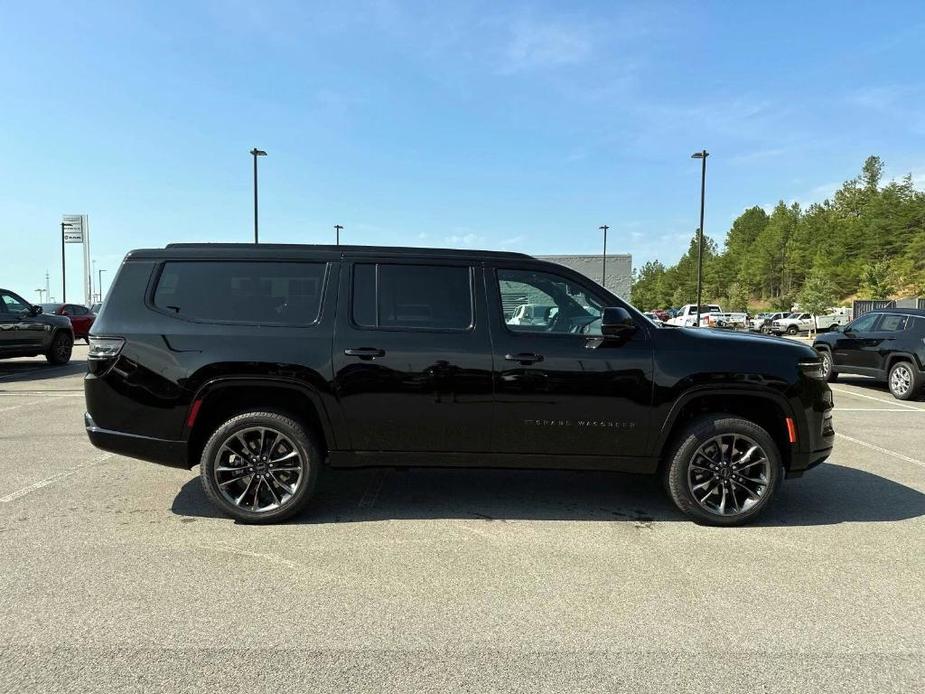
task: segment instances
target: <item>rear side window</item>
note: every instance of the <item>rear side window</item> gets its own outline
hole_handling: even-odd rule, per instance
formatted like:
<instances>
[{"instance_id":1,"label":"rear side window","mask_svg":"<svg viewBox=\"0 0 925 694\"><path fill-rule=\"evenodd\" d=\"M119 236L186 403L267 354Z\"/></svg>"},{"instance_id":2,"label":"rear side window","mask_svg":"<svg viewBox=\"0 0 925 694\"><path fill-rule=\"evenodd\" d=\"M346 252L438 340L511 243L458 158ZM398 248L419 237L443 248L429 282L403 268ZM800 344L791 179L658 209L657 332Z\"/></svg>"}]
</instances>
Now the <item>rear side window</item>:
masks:
<instances>
[{"instance_id":1,"label":"rear side window","mask_svg":"<svg viewBox=\"0 0 925 694\"><path fill-rule=\"evenodd\" d=\"M177 261L165 263L154 292L153 303L157 308L186 319L214 322L289 325L303 325L315 322L319 317L326 263L298 262L261 262Z\"/></svg>"},{"instance_id":2,"label":"rear side window","mask_svg":"<svg viewBox=\"0 0 925 694\"><path fill-rule=\"evenodd\" d=\"M907 322L907 315L887 314L882 318L879 328L880 331L891 332L897 332L905 330Z\"/></svg>"},{"instance_id":3,"label":"rear side window","mask_svg":"<svg viewBox=\"0 0 925 694\"><path fill-rule=\"evenodd\" d=\"M361 264L354 265L352 314L354 323L363 327L427 329L436 330L465 330L472 326L472 295L470 267L397 264Z\"/></svg>"}]
</instances>

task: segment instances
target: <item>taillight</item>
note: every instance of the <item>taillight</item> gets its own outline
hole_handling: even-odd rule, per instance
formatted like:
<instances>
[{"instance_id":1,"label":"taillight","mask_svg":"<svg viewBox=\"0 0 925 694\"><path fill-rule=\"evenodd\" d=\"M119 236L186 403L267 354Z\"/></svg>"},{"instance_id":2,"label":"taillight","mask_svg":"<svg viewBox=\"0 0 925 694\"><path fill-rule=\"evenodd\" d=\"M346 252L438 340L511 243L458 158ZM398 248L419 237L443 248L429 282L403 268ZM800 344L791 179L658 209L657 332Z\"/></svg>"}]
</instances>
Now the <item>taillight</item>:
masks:
<instances>
[{"instance_id":1,"label":"taillight","mask_svg":"<svg viewBox=\"0 0 925 694\"><path fill-rule=\"evenodd\" d=\"M124 344L124 338L113 338L89 337L89 345L88 360L106 360L115 358L120 352Z\"/></svg>"}]
</instances>

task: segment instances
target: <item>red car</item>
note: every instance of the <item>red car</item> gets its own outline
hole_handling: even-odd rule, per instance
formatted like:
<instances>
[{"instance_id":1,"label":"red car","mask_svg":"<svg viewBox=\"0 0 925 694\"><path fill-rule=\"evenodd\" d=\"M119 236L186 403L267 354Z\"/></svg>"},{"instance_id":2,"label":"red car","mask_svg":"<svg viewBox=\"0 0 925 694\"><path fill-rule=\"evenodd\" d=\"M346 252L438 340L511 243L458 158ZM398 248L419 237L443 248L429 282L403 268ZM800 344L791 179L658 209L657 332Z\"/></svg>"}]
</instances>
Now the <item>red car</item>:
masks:
<instances>
[{"instance_id":1,"label":"red car","mask_svg":"<svg viewBox=\"0 0 925 694\"><path fill-rule=\"evenodd\" d=\"M43 313L61 315L69 317L72 327L74 335L74 339L84 339L89 345L88 334L96 316L92 313L88 307L77 304L65 304L56 303L52 304L42 304Z\"/></svg>"}]
</instances>

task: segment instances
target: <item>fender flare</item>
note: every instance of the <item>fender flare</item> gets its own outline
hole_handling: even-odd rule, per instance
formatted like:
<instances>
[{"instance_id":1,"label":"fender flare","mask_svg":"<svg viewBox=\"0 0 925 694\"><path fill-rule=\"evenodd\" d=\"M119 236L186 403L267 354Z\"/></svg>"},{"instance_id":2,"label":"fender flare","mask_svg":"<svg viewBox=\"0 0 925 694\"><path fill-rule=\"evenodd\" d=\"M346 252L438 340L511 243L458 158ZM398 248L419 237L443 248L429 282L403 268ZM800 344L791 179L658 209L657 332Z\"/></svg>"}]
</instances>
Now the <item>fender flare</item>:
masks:
<instances>
[{"instance_id":1,"label":"fender flare","mask_svg":"<svg viewBox=\"0 0 925 694\"><path fill-rule=\"evenodd\" d=\"M777 405L786 417L792 417L798 429L803 425L801 418L794 416L793 408L783 395L773 390L739 387L726 387L696 386L682 393L674 402L669 412L656 435L652 448L652 455L660 457L669 441L680 413L687 405L703 397L728 396L761 398L770 401ZM799 441L803 442L805 438L800 432Z\"/></svg>"},{"instance_id":2,"label":"fender flare","mask_svg":"<svg viewBox=\"0 0 925 694\"><path fill-rule=\"evenodd\" d=\"M886 368L885 370L887 375L897 361L910 361L920 372L923 371L923 365L916 355L914 353L903 351L899 351L895 352L891 352L888 358Z\"/></svg>"},{"instance_id":3,"label":"fender flare","mask_svg":"<svg viewBox=\"0 0 925 694\"><path fill-rule=\"evenodd\" d=\"M307 397L314 408L325 439L332 449L335 445L336 439L327 409L324 404L321 394L314 387L299 380L279 376L233 375L227 375L210 379L200 386L191 400L184 422L182 435L184 440L189 442L193 427L188 424L191 412L194 407L198 409L197 402L201 402L218 391L228 388L265 387L274 387L287 389L295 391Z\"/></svg>"}]
</instances>

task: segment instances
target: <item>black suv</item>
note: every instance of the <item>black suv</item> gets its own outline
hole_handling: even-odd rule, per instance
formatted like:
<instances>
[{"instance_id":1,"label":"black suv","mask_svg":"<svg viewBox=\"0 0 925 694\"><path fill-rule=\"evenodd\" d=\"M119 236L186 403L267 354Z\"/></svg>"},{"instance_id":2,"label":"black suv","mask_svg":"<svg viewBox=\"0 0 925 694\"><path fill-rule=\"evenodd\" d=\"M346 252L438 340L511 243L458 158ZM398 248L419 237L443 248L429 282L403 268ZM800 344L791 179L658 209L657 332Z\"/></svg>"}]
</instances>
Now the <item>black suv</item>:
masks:
<instances>
[{"instance_id":1,"label":"black suv","mask_svg":"<svg viewBox=\"0 0 925 694\"><path fill-rule=\"evenodd\" d=\"M4 289L0 289L0 358L25 357L44 355L50 364L59 365L67 364L71 357L74 339L71 323L68 317L50 314L44 314L41 306L31 304L15 293Z\"/></svg>"},{"instance_id":2,"label":"black suv","mask_svg":"<svg viewBox=\"0 0 925 694\"><path fill-rule=\"evenodd\" d=\"M886 382L892 395L899 400L912 400L919 395L925 382L925 310L889 308L866 313L842 328L836 327L832 332L816 336L814 347L821 356L826 380L830 382L835 381L839 374L856 374L873 377Z\"/></svg>"},{"instance_id":3,"label":"black suv","mask_svg":"<svg viewBox=\"0 0 925 694\"><path fill-rule=\"evenodd\" d=\"M401 248L285 245L177 244L128 253L92 330L86 390L88 436L99 448L185 469L199 463L206 495L223 511L244 522L271 522L305 509L323 466L463 466L598 469L663 475L671 497L680 509L701 522L730 526L750 520L767 505L783 476L797 477L829 456L833 443L831 392L823 377L820 358L809 346L773 337L660 326L578 272L517 253ZM548 311L518 311L525 304L547 307Z\"/></svg>"}]
</instances>

